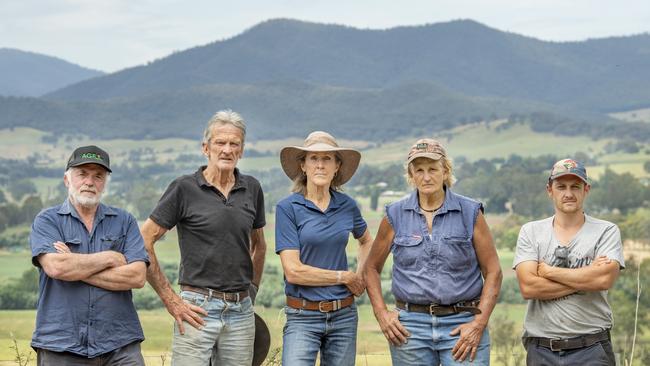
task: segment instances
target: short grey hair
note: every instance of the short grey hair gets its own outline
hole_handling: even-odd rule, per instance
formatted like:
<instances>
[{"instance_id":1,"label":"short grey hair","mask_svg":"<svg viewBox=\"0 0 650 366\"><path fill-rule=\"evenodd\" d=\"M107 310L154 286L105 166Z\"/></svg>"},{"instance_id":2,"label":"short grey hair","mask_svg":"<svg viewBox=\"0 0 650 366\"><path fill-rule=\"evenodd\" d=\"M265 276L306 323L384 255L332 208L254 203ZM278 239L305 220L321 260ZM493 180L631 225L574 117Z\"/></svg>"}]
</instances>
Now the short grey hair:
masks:
<instances>
[{"instance_id":1,"label":"short grey hair","mask_svg":"<svg viewBox=\"0 0 650 366\"><path fill-rule=\"evenodd\" d=\"M212 130L214 126L219 125L231 125L241 130L243 139L241 144L243 144L245 139L246 133L246 126L244 121L241 115L229 109L216 112L210 119L207 123L206 127L204 131L203 143L208 144L212 137Z\"/></svg>"}]
</instances>

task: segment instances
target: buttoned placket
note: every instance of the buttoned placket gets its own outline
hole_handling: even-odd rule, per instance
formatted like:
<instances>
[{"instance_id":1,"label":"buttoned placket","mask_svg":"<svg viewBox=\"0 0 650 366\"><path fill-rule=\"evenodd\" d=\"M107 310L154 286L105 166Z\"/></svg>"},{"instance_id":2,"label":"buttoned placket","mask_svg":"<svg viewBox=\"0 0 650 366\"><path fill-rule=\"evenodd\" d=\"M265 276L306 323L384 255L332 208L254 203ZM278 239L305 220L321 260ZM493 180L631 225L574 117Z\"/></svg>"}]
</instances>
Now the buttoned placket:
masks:
<instances>
[{"instance_id":1,"label":"buttoned placket","mask_svg":"<svg viewBox=\"0 0 650 366\"><path fill-rule=\"evenodd\" d=\"M431 232L429 232L428 227L426 220L426 215L422 211L422 210L418 205L416 212L420 217L420 228L424 242L423 241L424 249L424 253L428 252L431 256L434 252L434 243L433 241L434 231L436 227L435 224L439 215L438 215L441 209L433 213L432 221ZM433 277L438 277L438 271L430 271L430 275ZM434 259L433 268L437 267L437 263L439 259L435 255Z\"/></svg>"},{"instance_id":2,"label":"buttoned placket","mask_svg":"<svg viewBox=\"0 0 650 366\"><path fill-rule=\"evenodd\" d=\"M101 206L98 206L97 211L93 220L93 227L90 233L88 232L86 227L75 208L71 205L71 214L78 222L81 226L87 242L88 243L86 255L99 252L102 248L97 248L95 239L98 227L105 217L105 213L102 211ZM95 322L95 307L96 293L97 289L93 286L89 286L88 311L87 321L85 325L86 329L85 345L88 354L90 354L89 350L91 346L95 344L95 334L93 326Z\"/></svg>"}]
</instances>

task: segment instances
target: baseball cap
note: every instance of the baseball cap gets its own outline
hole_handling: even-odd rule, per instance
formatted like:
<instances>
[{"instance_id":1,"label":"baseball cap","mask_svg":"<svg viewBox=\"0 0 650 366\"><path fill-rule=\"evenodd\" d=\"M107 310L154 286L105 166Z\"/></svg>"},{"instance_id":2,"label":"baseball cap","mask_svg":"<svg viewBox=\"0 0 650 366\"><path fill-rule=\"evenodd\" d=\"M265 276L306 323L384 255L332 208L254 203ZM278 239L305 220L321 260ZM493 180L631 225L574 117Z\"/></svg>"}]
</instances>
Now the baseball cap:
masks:
<instances>
[{"instance_id":1,"label":"baseball cap","mask_svg":"<svg viewBox=\"0 0 650 366\"><path fill-rule=\"evenodd\" d=\"M559 177L567 175L573 175L588 183L586 169L584 165L580 162L568 158L557 161L553 166L549 178L549 182Z\"/></svg>"},{"instance_id":2,"label":"baseball cap","mask_svg":"<svg viewBox=\"0 0 650 366\"><path fill-rule=\"evenodd\" d=\"M406 164L408 164L417 158L422 157L428 158L434 160L439 160L443 157L446 157L446 152L444 148L440 142L434 139L428 138L424 138L416 141L416 143L412 145L407 158Z\"/></svg>"},{"instance_id":3,"label":"baseball cap","mask_svg":"<svg viewBox=\"0 0 650 366\"><path fill-rule=\"evenodd\" d=\"M110 161L108 153L102 149L93 145L80 147L76 148L68 160L66 167L66 170L71 167L75 167L80 165L92 163L97 164L105 168L108 172L112 172L110 168Z\"/></svg>"}]
</instances>

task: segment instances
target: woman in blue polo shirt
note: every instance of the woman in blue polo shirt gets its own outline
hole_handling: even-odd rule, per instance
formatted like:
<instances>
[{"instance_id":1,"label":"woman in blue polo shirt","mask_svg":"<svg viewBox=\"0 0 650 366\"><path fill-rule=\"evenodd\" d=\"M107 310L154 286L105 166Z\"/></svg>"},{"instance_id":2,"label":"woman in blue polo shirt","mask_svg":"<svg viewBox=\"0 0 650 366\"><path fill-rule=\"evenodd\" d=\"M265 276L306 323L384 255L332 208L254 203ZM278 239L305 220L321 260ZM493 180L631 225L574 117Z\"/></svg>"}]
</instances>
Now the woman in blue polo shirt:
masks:
<instances>
[{"instance_id":1,"label":"woman in blue polo shirt","mask_svg":"<svg viewBox=\"0 0 650 366\"><path fill-rule=\"evenodd\" d=\"M365 268L365 276L374 313L385 337L389 340L393 365L465 365L471 362L475 365L489 365L490 359L489 339L487 324L498 297L502 276L499 262L489 229L482 213L482 204L450 191L453 181L452 166L444 148L437 140L420 138L411 148L406 161L407 179L416 189L411 195L386 207L386 214L381 223ZM397 310L389 311L382 297L380 274L388 254L393 252L392 292L396 300Z\"/></svg>"},{"instance_id":2,"label":"woman in blue polo shirt","mask_svg":"<svg viewBox=\"0 0 650 366\"><path fill-rule=\"evenodd\" d=\"M285 276L285 292L287 296L287 305L285 309L287 320L283 334L282 364L292 366L315 366L317 354L321 353L320 364L324 366L341 366L354 365L356 352L357 312L353 297L364 293L365 287L361 274L349 270L345 249L351 232L359 243L358 269L362 268L370 248L372 238L354 200L340 191L341 186L351 178L358 166L361 154L356 150L339 147L335 139L328 133L317 131L309 135L302 146L284 147L281 152L281 163L284 171L294 183L292 194L279 202L276 208L276 251L280 256Z\"/></svg>"}]
</instances>

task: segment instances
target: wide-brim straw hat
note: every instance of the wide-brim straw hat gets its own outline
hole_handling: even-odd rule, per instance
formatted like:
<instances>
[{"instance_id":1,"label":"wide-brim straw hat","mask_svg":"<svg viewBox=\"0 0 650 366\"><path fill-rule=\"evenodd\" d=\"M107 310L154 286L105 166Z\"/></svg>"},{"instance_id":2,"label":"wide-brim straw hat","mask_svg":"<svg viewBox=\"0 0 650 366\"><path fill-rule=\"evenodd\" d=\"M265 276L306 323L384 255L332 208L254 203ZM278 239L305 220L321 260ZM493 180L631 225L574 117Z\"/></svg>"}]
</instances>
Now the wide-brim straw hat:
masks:
<instances>
[{"instance_id":1,"label":"wide-brim straw hat","mask_svg":"<svg viewBox=\"0 0 650 366\"><path fill-rule=\"evenodd\" d=\"M292 180L294 180L303 174L300 166L301 162L299 159L300 155L307 152L337 152L340 156L341 160L341 164L337 173L341 184L345 183L353 176L357 169L361 158L360 152L351 148L340 147L333 136L326 132L320 131L314 131L308 135L304 142L303 146L289 146L282 148L280 155L281 161L281 165L286 175Z\"/></svg>"}]
</instances>

